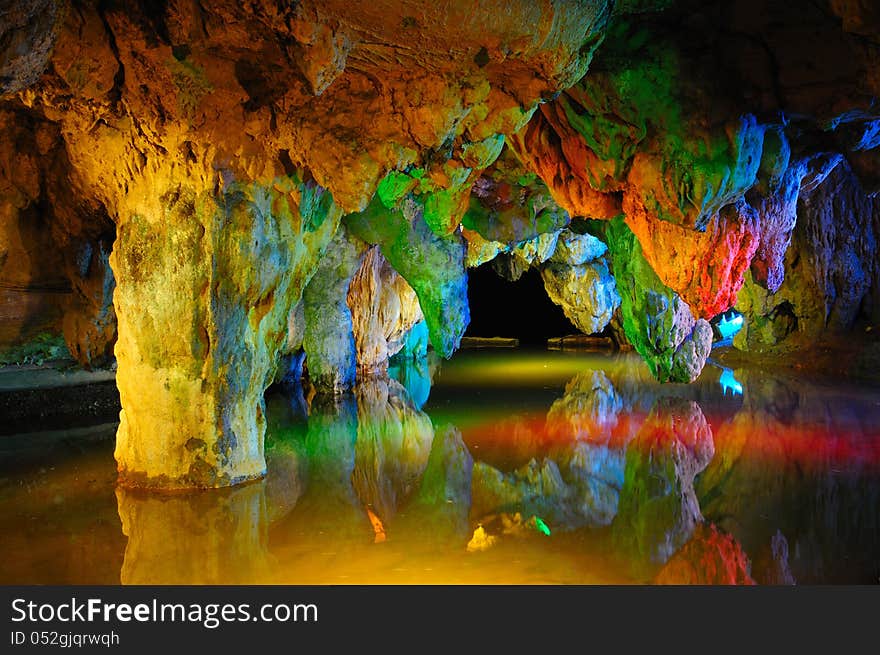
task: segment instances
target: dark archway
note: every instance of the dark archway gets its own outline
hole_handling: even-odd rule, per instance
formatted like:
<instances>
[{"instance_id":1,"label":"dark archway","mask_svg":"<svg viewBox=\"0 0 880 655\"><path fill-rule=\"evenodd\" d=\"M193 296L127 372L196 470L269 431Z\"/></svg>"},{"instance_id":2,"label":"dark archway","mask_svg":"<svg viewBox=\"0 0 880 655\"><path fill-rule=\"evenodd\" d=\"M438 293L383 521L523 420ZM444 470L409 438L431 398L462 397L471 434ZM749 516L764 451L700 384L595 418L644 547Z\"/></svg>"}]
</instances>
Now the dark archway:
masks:
<instances>
[{"instance_id":1,"label":"dark archway","mask_svg":"<svg viewBox=\"0 0 880 655\"><path fill-rule=\"evenodd\" d=\"M468 271L468 291L471 321L466 333L469 337L514 337L520 340L521 345L545 345L548 338L579 333L565 316L563 310L552 302L545 291L540 272L532 268L528 270L516 281L509 281L501 277L494 271L491 262Z\"/></svg>"}]
</instances>

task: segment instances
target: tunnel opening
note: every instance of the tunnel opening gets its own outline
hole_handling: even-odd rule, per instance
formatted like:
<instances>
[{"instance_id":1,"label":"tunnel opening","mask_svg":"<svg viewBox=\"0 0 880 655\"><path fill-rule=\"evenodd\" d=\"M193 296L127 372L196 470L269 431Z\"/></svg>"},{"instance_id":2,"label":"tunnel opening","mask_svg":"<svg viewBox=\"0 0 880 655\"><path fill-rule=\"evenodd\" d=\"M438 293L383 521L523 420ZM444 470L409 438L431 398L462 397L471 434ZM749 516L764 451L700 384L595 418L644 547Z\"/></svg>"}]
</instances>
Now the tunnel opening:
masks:
<instances>
[{"instance_id":1,"label":"tunnel opening","mask_svg":"<svg viewBox=\"0 0 880 655\"><path fill-rule=\"evenodd\" d=\"M545 346L549 338L580 333L565 316L563 309L551 301L546 292L540 272L533 268L527 270L514 282L499 276L490 262L469 270L468 275L468 295L471 319L465 337L502 337L519 339L520 345L529 346Z\"/></svg>"}]
</instances>

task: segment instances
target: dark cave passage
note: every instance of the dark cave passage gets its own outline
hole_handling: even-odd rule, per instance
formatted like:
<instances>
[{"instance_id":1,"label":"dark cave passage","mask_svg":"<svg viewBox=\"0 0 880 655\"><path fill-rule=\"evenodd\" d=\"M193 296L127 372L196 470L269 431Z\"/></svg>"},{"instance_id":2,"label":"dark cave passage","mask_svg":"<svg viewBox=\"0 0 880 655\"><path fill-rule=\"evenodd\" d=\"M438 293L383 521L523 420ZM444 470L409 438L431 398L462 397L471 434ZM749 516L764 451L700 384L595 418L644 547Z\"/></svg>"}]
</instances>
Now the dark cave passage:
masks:
<instances>
[{"instance_id":1,"label":"dark cave passage","mask_svg":"<svg viewBox=\"0 0 880 655\"><path fill-rule=\"evenodd\" d=\"M545 345L548 338L579 333L566 317L562 309L551 301L547 294L539 270L529 269L516 281L509 281L496 274L490 262L468 271L468 292L471 320L465 336L476 337L517 337L522 345Z\"/></svg>"}]
</instances>

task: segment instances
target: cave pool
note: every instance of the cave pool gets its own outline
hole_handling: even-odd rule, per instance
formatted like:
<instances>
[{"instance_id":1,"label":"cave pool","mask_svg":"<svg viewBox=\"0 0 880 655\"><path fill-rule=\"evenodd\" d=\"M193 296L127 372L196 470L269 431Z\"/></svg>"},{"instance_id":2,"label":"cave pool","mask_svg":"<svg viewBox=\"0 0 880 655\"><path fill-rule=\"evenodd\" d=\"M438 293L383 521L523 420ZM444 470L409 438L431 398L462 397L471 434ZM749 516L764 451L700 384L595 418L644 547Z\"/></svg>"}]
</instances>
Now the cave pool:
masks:
<instances>
[{"instance_id":1,"label":"cave pool","mask_svg":"<svg viewBox=\"0 0 880 655\"><path fill-rule=\"evenodd\" d=\"M747 368L731 370L710 362L694 385L657 384L638 355L510 349L463 350L447 362L434 358L392 366L390 379L364 383L353 394L325 400L299 389L267 393L266 479L237 488L189 493L155 494L117 488L112 424L59 432L3 436L0 470L0 582L68 584L164 583L403 584L615 584L695 581L711 567L741 568L751 580L766 584L880 583L880 393L851 381L811 379Z\"/></svg>"}]
</instances>

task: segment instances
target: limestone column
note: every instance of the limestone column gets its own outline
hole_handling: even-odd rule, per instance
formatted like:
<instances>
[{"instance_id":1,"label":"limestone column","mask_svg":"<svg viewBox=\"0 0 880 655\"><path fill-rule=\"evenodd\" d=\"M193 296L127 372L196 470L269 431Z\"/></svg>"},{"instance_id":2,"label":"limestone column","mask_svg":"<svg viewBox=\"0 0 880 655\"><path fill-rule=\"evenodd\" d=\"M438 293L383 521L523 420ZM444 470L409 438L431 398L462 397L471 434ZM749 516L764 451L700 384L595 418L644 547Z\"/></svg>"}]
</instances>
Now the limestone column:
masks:
<instances>
[{"instance_id":1,"label":"limestone column","mask_svg":"<svg viewBox=\"0 0 880 655\"><path fill-rule=\"evenodd\" d=\"M154 198L143 199L150 211L138 214L136 197L133 211L120 217L117 239L111 259L117 283L114 301L119 324L117 381L122 407L115 454L121 482L131 486L174 488L222 487L261 477L266 470L263 447L265 424L263 394L275 371L277 357L286 336L288 316L338 226L340 214L329 194L314 184L289 176L265 185L236 183L216 194L179 185Z\"/></svg>"},{"instance_id":2,"label":"limestone column","mask_svg":"<svg viewBox=\"0 0 880 655\"><path fill-rule=\"evenodd\" d=\"M356 371L356 359L355 342L352 330L352 315L346 301L350 282L360 266L368 245L350 234L342 224L303 294L303 306L305 321L303 341L310 381L319 392L337 393L351 388L355 381Z\"/></svg>"}]
</instances>

